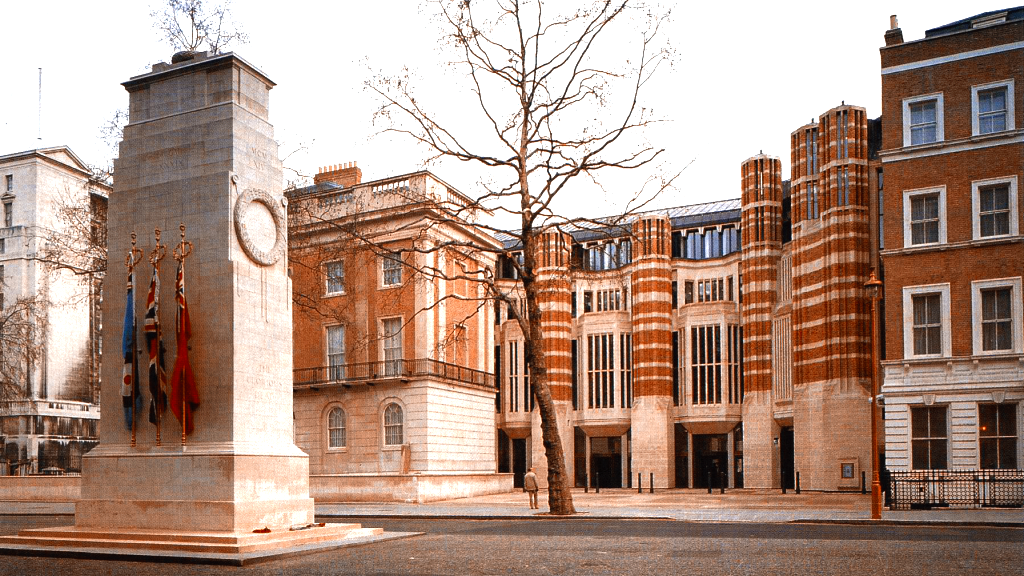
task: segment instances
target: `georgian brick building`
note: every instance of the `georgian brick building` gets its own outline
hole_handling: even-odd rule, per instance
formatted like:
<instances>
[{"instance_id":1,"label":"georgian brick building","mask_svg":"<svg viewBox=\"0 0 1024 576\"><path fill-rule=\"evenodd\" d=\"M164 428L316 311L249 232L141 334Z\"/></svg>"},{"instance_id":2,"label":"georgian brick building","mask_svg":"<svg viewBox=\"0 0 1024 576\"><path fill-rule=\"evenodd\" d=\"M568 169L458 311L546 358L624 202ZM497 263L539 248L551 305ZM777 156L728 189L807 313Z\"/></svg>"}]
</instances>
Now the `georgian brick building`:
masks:
<instances>
[{"instance_id":1,"label":"georgian brick building","mask_svg":"<svg viewBox=\"0 0 1024 576\"><path fill-rule=\"evenodd\" d=\"M894 18L880 53L884 125L881 156L885 172L884 249L886 319L884 375L886 462L891 470L934 470L1020 468L1024 458L1020 438L1024 427L1024 332L1022 328L1022 275L1024 271L1024 241L1019 187L1024 171L1024 7L981 14L926 31L924 38L905 42Z\"/></svg>"},{"instance_id":2,"label":"georgian brick building","mask_svg":"<svg viewBox=\"0 0 1024 576\"><path fill-rule=\"evenodd\" d=\"M438 206L466 206L470 200L429 172L418 172L364 183L355 163L321 169L312 186L286 191L289 202L289 264L295 297L293 316L294 335L295 439L310 458L311 490L317 498L424 500L493 491L504 485L495 477L494 383L490 370L491 328L490 307L480 305L482 285L466 278L464 270L494 269L494 256L486 252L463 253L435 248L452 239L497 246L496 241L472 225L473 213L460 220L439 213ZM431 493L432 478L445 484L447 492ZM431 276L418 273L426 269L439 271Z\"/></svg>"}]
</instances>

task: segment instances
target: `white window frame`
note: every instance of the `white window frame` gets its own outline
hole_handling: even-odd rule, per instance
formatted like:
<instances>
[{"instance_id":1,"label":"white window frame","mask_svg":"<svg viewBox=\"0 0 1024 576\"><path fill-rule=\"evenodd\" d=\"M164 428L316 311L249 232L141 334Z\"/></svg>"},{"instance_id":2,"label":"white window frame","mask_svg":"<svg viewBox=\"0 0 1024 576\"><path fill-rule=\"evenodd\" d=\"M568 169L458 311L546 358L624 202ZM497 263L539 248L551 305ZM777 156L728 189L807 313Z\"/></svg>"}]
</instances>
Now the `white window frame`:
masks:
<instances>
[{"instance_id":1,"label":"white window frame","mask_svg":"<svg viewBox=\"0 0 1024 576\"><path fill-rule=\"evenodd\" d=\"M324 263L325 293L324 291L325 296L345 295L345 285L344 262L343 260L337 260ZM331 285L332 277L330 273L331 267L334 265L338 265L341 271L340 278L340 290L332 290Z\"/></svg>"},{"instance_id":2,"label":"white window frame","mask_svg":"<svg viewBox=\"0 0 1024 576\"><path fill-rule=\"evenodd\" d=\"M972 124L972 136L981 136L991 134L998 134L1015 130L1015 108L1014 79L1008 79L970 87L971 88ZM980 92L1001 87L1006 88L1006 126L1004 131L981 134L980 129L979 115L980 113L978 96Z\"/></svg>"},{"instance_id":3,"label":"white window frame","mask_svg":"<svg viewBox=\"0 0 1024 576\"><path fill-rule=\"evenodd\" d=\"M402 268L403 265L401 252L396 252L398 251L382 256L380 269L381 273L381 288L392 288L401 286L403 273ZM397 270L397 279L393 282L389 282L388 274ZM397 265L392 269L387 268L388 262L393 262Z\"/></svg>"},{"instance_id":4,"label":"white window frame","mask_svg":"<svg viewBox=\"0 0 1024 576\"><path fill-rule=\"evenodd\" d=\"M950 283L945 283L937 284L903 287L903 327L904 359L910 359L952 357L951 335L950 296ZM913 296L920 295L933 294L937 292L940 296L940 317L942 321L940 332L942 341L940 354L916 355L914 349Z\"/></svg>"},{"instance_id":5,"label":"white window frame","mask_svg":"<svg viewBox=\"0 0 1024 576\"><path fill-rule=\"evenodd\" d=\"M335 325L325 326L324 330L326 363L329 371L328 375L331 380L342 379L346 378L345 371L345 357L346 353L345 346L345 326L340 324ZM341 329L341 351L332 354L331 349L331 340L330 335L332 329ZM332 356L340 356L340 363L334 363Z\"/></svg>"},{"instance_id":6,"label":"white window frame","mask_svg":"<svg viewBox=\"0 0 1024 576\"><path fill-rule=\"evenodd\" d=\"M941 245L947 243L946 187L944 186L907 190L903 191L903 214L904 236L904 248L914 248ZM912 213L911 202L914 197L919 196L933 195L938 193L938 213L939 217L938 228L938 242L917 244L912 244L912 222L911 217Z\"/></svg>"},{"instance_id":7,"label":"white window frame","mask_svg":"<svg viewBox=\"0 0 1024 576\"><path fill-rule=\"evenodd\" d=\"M328 406L326 421L327 440L326 444L328 452L340 452L347 451L347 413L341 405L336 404L332 404ZM341 429L341 444L334 447L331 443L332 439L331 432L336 429ZM340 428L333 427L331 417L335 410L339 411L341 415L341 424Z\"/></svg>"},{"instance_id":8,"label":"white window frame","mask_svg":"<svg viewBox=\"0 0 1024 576\"><path fill-rule=\"evenodd\" d=\"M383 361L384 376L401 376L404 357L403 335L404 322L402 317L380 318L381 350L381 358ZM386 327L389 321L394 321L398 323L399 328L396 334L389 334ZM389 350L398 350L397 357L388 359L387 355ZM393 343L397 341L398 346L394 347L388 347L389 342Z\"/></svg>"},{"instance_id":9,"label":"white window frame","mask_svg":"<svg viewBox=\"0 0 1024 576\"><path fill-rule=\"evenodd\" d=\"M903 125L903 147L918 146L924 146L939 143L944 141L944 100L942 92L921 95L903 99L902 103L903 115L902 121ZM910 108L911 104L921 103L930 100L936 100L936 140L930 143L912 144L911 135L911 115Z\"/></svg>"},{"instance_id":10,"label":"white window frame","mask_svg":"<svg viewBox=\"0 0 1024 576\"><path fill-rule=\"evenodd\" d=\"M1019 353L1024 352L1024 312L1022 312L1022 277L1013 277L972 281L971 286L972 310L972 330L973 354L979 356ZM982 339L983 330L982 325L982 298L981 291L989 289L1007 287L1011 289L1011 331L1013 340L1011 350L1000 350L984 351Z\"/></svg>"},{"instance_id":11,"label":"white window frame","mask_svg":"<svg viewBox=\"0 0 1024 576\"><path fill-rule=\"evenodd\" d=\"M995 238L1004 238L1008 236L1015 236L1019 233L1018 214L1019 210L1017 196L1017 175L972 181L972 236L975 240L981 240ZM1009 189L1008 193L1009 213L1009 234L981 237L980 202L980 195L981 189L1000 185L1007 184Z\"/></svg>"}]
</instances>

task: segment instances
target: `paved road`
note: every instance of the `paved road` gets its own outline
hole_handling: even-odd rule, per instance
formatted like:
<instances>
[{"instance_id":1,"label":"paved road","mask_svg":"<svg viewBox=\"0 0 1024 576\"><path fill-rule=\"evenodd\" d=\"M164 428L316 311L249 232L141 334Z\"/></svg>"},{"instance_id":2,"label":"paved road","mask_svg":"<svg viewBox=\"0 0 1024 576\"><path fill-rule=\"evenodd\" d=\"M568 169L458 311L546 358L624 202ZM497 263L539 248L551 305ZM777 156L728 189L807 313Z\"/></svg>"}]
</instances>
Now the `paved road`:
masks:
<instances>
[{"instance_id":1,"label":"paved road","mask_svg":"<svg viewBox=\"0 0 1024 576\"><path fill-rule=\"evenodd\" d=\"M695 523L653 520L526 520L496 521L360 518L361 523L394 531L421 531L425 535L403 540L306 555L240 568L192 566L89 560L0 557L0 574L103 574L140 576L154 574L253 574L257 575L354 574L388 575L603 574L646 576L653 574L694 574L839 575L960 574L1004 576L1024 575L1024 530L1016 528L978 528L918 526L867 526L824 524ZM0 533L11 533L25 526L57 525L67 523L71 517L7 517L0 517Z\"/></svg>"}]
</instances>

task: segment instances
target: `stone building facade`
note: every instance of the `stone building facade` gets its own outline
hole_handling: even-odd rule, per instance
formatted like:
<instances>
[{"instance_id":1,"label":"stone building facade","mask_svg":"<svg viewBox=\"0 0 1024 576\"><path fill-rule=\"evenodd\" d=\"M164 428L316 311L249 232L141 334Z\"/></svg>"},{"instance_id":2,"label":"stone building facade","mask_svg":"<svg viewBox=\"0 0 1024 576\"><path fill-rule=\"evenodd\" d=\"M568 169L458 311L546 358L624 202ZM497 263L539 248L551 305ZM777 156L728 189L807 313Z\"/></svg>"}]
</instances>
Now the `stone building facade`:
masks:
<instances>
[{"instance_id":1,"label":"stone building facade","mask_svg":"<svg viewBox=\"0 0 1024 576\"><path fill-rule=\"evenodd\" d=\"M31 302L32 312L26 317L36 332L29 343L10 338L0 346L0 379L5 391L0 397L0 474L18 474L80 472L82 455L96 443L99 422L98 333L100 325L99 306L101 274L48 266L45 244L57 238L68 239L93 232L93 226L102 226L110 186L94 178L88 167L66 145L0 156L0 321L11 327ZM82 249L81 245L68 245L69 250Z\"/></svg>"},{"instance_id":2,"label":"stone building facade","mask_svg":"<svg viewBox=\"0 0 1024 576\"><path fill-rule=\"evenodd\" d=\"M886 318L884 374L886 463L891 470L1021 469L1024 458L1020 438L1024 430L1024 332L1022 281L1024 270L1024 237L1021 232L1022 210L1019 188L1024 172L1024 7L981 14L927 31L922 39L905 42L894 18L880 53L884 125L881 156L885 177L884 227L885 309Z\"/></svg>"},{"instance_id":3,"label":"stone building facade","mask_svg":"<svg viewBox=\"0 0 1024 576\"><path fill-rule=\"evenodd\" d=\"M471 224L475 215L467 212L453 219L447 211L470 205L470 199L427 171L362 183L360 170L354 163L321 169L312 186L289 191L289 255L294 294L295 442L309 455L315 493L318 475L349 475L346 492L333 495L345 499L373 498L382 478L442 476L462 476L450 482L458 494L493 489L494 479L468 480L470 475L495 475L494 407L496 391L490 371L492 332L491 307L483 305L485 287L473 277L473 270L494 269L494 256L487 252L443 248L446 242L470 242L477 246L499 246L493 238ZM364 476L363 484L351 479Z\"/></svg>"}]
</instances>

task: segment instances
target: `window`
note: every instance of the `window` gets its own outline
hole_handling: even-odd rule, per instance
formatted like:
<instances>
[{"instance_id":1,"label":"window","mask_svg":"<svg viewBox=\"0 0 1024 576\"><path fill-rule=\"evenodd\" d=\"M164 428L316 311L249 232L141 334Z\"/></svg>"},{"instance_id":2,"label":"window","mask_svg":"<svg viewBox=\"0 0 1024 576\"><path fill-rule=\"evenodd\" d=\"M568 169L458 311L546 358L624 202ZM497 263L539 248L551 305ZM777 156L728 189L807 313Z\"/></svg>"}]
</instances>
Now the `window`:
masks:
<instances>
[{"instance_id":1,"label":"window","mask_svg":"<svg viewBox=\"0 0 1024 576\"><path fill-rule=\"evenodd\" d=\"M1011 79L972 87L972 135L992 134L1008 130L1014 130L1015 126L1014 111L1014 81Z\"/></svg>"},{"instance_id":2,"label":"window","mask_svg":"<svg viewBox=\"0 0 1024 576\"><path fill-rule=\"evenodd\" d=\"M944 141L943 95L939 93L914 97L903 100L903 114L904 146L910 146Z\"/></svg>"},{"instance_id":3,"label":"window","mask_svg":"<svg viewBox=\"0 0 1024 576\"><path fill-rule=\"evenodd\" d=\"M401 332L402 322L401 318L382 319L383 331L384 370L385 376L399 376L402 372L402 362L403 358L402 349L402 336Z\"/></svg>"},{"instance_id":4,"label":"window","mask_svg":"<svg viewBox=\"0 0 1024 576\"><path fill-rule=\"evenodd\" d=\"M328 418L328 449L338 449L346 447L346 413L339 407L335 407L330 410Z\"/></svg>"},{"instance_id":5,"label":"window","mask_svg":"<svg viewBox=\"0 0 1024 576\"><path fill-rule=\"evenodd\" d=\"M907 247L946 243L946 218L945 187L939 188L904 191L904 246Z\"/></svg>"},{"instance_id":6,"label":"window","mask_svg":"<svg viewBox=\"0 0 1024 576\"><path fill-rule=\"evenodd\" d=\"M327 354L329 370L329 378L333 380L345 379L345 331L344 326L327 326Z\"/></svg>"},{"instance_id":7,"label":"window","mask_svg":"<svg viewBox=\"0 0 1024 576\"><path fill-rule=\"evenodd\" d=\"M938 243L939 216L938 212L938 194L914 196L911 200L911 219L912 245Z\"/></svg>"},{"instance_id":8,"label":"window","mask_svg":"<svg viewBox=\"0 0 1024 576\"><path fill-rule=\"evenodd\" d=\"M13 175L9 174L7 175L6 176L6 191L9 192L13 192Z\"/></svg>"},{"instance_id":9,"label":"window","mask_svg":"<svg viewBox=\"0 0 1024 576\"><path fill-rule=\"evenodd\" d=\"M947 410L946 406L938 407L911 407L912 449L912 469L947 469Z\"/></svg>"},{"instance_id":10,"label":"window","mask_svg":"<svg viewBox=\"0 0 1024 576\"><path fill-rule=\"evenodd\" d=\"M593 311L593 303L592 305L593 297L593 293L590 291L584 291L584 313L588 313Z\"/></svg>"},{"instance_id":11,"label":"window","mask_svg":"<svg viewBox=\"0 0 1024 576\"><path fill-rule=\"evenodd\" d=\"M973 238L978 239L1018 234L1017 197L1017 176L1011 176L1002 178L994 178L972 182Z\"/></svg>"},{"instance_id":12,"label":"window","mask_svg":"<svg viewBox=\"0 0 1024 576\"><path fill-rule=\"evenodd\" d=\"M820 215L819 192L817 184L811 183L807 185L808 203L807 212L808 210L808 219L818 219Z\"/></svg>"},{"instance_id":13,"label":"window","mask_svg":"<svg viewBox=\"0 0 1024 576\"><path fill-rule=\"evenodd\" d=\"M401 256L398 252L385 256L382 260L382 281L384 286L396 286L401 284L402 280L402 265Z\"/></svg>"},{"instance_id":14,"label":"window","mask_svg":"<svg viewBox=\"0 0 1024 576\"><path fill-rule=\"evenodd\" d=\"M742 403L743 394L742 369L742 330L739 325L733 324L727 326L727 336L729 391L728 402L737 404Z\"/></svg>"},{"instance_id":15,"label":"window","mask_svg":"<svg viewBox=\"0 0 1024 576\"><path fill-rule=\"evenodd\" d=\"M999 279L983 280L972 282L973 353L978 354L1020 352L1024 351L1022 327L1021 277Z\"/></svg>"},{"instance_id":16,"label":"window","mask_svg":"<svg viewBox=\"0 0 1024 576\"><path fill-rule=\"evenodd\" d=\"M588 335L588 359L587 363L589 395L588 408L615 408L614 387L614 334Z\"/></svg>"},{"instance_id":17,"label":"window","mask_svg":"<svg viewBox=\"0 0 1024 576\"><path fill-rule=\"evenodd\" d=\"M0 254L4 254L5 252L5 240L4 238L0 238Z\"/></svg>"},{"instance_id":18,"label":"window","mask_svg":"<svg viewBox=\"0 0 1024 576\"><path fill-rule=\"evenodd\" d=\"M913 319L914 355L932 355L941 354L942 348L941 330L942 332L940 294L921 294L913 297Z\"/></svg>"},{"instance_id":19,"label":"window","mask_svg":"<svg viewBox=\"0 0 1024 576\"><path fill-rule=\"evenodd\" d=\"M13 226L13 202L9 201L3 203L3 217L4 227L9 227Z\"/></svg>"},{"instance_id":20,"label":"window","mask_svg":"<svg viewBox=\"0 0 1024 576\"><path fill-rule=\"evenodd\" d=\"M596 292L597 308L597 312L608 311L613 311L620 310L622 305L622 290L603 290Z\"/></svg>"},{"instance_id":21,"label":"window","mask_svg":"<svg viewBox=\"0 0 1024 576\"><path fill-rule=\"evenodd\" d=\"M903 287L903 308L904 358L910 358L916 356L950 356L952 352L950 326L948 321L950 314L949 283L907 287Z\"/></svg>"},{"instance_id":22,"label":"window","mask_svg":"<svg viewBox=\"0 0 1024 576\"><path fill-rule=\"evenodd\" d=\"M344 269L342 261L328 262L325 266L326 286L326 290L325 294L329 295L336 294L344 294Z\"/></svg>"},{"instance_id":23,"label":"window","mask_svg":"<svg viewBox=\"0 0 1024 576\"><path fill-rule=\"evenodd\" d=\"M671 305L672 309L678 308L678 282L673 280L671 283Z\"/></svg>"},{"instance_id":24,"label":"window","mask_svg":"<svg viewBox=\"0 0 1024 576\"><path fill-rule=\"evenodd\" d=\"M1017 469L1017 431L1016 420L1018 405L1014 404L1006 404L982 404L978 405L979 413L979 436L980 468L985 469Z\"/></svg>"},{"instance_id":25,"label":"window","mask_svg":"<svg viewBox=\"0 0 1024 576\"><path fill-rule=\"evenodd\" d=\"M399 446L403 444L403 412L401 406L393 402L386 406L384 413L384 425L385 439L384 444L387 446Z\"/></svg>"},{"instance_id":26,"label":"window","mask_svg":"<svg viewBox=\"0 0 1024 576\"><path fill-rule=\"evenodd\" d=\"M632 334L620 334L619 361L621 400L620 405L625 408L631 407L633 399L632 382Z\"/></svg>"},{"instance_id":27,"label":"window","mask_svg":"<svg viewBox=\"0 0 1024 576\"><path fill-rule=\"evenodd\" d=\"M720 404L722 400L722 367L721 326L717 325L691 327L691 392L693 404Z\"/></svg>"},{"instance_id":28,"label":"window","mask_svg":"<svg viewBox=\"0 0 1024 576\"><path fill-rule=\"evenodd\" d=\"M877 169L877 176L878 200L878 246L879 250L884 249L884 193L883 189L884 183L884 175L882 169Z\"/></svg>"}]
</instances>

